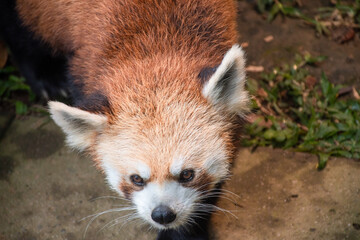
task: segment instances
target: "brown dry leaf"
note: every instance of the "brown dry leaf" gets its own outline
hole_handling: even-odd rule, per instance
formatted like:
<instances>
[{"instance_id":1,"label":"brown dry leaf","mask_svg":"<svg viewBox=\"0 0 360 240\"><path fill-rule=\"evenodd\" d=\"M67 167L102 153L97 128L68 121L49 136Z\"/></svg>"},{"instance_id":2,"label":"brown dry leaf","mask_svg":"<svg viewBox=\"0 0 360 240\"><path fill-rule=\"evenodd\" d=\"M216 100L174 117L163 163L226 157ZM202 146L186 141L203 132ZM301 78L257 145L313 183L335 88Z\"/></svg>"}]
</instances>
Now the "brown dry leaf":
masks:
<instances>
[{"instance_id":1,"label":"brown dry leaf","mask_svg":"<svg viewBox=\"0 0 360 240\"><path fill-rule=\"evenodd\" d=\"M2 69L5 65L7 61L8 57L8 54L5 43L2 41L0 41L0 69Z\"/></svg>"},{"instance_id":2,"label":"brown dry leaf","mask_svg":"<svg viewBox=\"0 0 360 240\"><path fill-rule=\"evenodd\" d=\"M250 65L246 67L246 71L251 72L262 72L264 71L264 67L262 66L258 66Z\"/></svg>"},{"instance_id":3,"label":"brown dry leaf","mask_svg":"<svg viewBox=\"0 0 360 240\"><path fill-rule=\"evenodd\" d=\"M246 48L250 45L249 44L248 42L245 42L241 43L241 45L242 48Z\"/></svg>"},{"instance_id":4,"label":"brown dry leaf","mask_svg":"<svg viewBox=\"0 0 360 240\"><path fill-rule=\"evenodd\" d=\"M309 90L305 90L302 95L303 101L305 102L309 95L310 91Z\"/></svg>"},{"instance_id":5,"label":"brown dry leaf","mask_svg":"<svg viewBox=\"0 0 360 240\"><path fill-rule=\"evenodd\" d=\"M306 77L305 82L306 88L311 89L309 90L313 89L313 88L315 85L317 81L316 78L310 75Z\"/></svg>"},{"instance_id":6,"label":"brown dry leaf","mask_svg":"<svg viewBox=\"0 0 360 240\"><path fill-rule=\"evenodd\" d=\"M360 100L360 97L358 91L353 87L352 89L353 97L358 100Z\"/></svg>"},{"instance_id":7,"label":"brown dry leaf","mask_svg":"<svg viewBox=\"0 0 360 240\"><path fill-rule=\"evenodd\" d=\"M262 105L260 100L257 98L255 98L255 100L257 104L257 106L261 109L259 110L267 115L275 116L274 115L270 110L269 110Z\"/></svg>"},{"instance_id":8,"label":"brown dry leaf","mask_svg":"<svg viewBox=\"0 0 360 240\"><path fill-rule=\"evenodd\" d=\"M257 95L263 98L267 98L268 96L267 92L262 88L259 88L257 91Z\"/></svg>"},{"instance_id":9,"label":"brown dry leaf","mask_svg":"<svg viewBox=\"0 0 360 240\"><path fill-rule=\"evenodd\" d=\"M268 43L269 42L273 41L274 37L271 35L269 35L265 37L264 40L264 41Z\"/></svg>"},{"instance_id":10,"label":"brown dry leaf","mask_svg":"<svg viewBox=\"0 0 360 240\"><path fill-rule=\"evenodd\" d=\"M349 63L355 62L354 61L354 55L353 54L349 54L346 58L346 62Z\"/></svg>"},{"instance_id":11,"label":"brown dry leaf","mask_svg":"<svg viewBox=\"0 0 360 240\"><path fill-rule=\"evenodd\" d=\"M308 130L308 129L305 125L299 124L297 124L298 127L307 132Z\"/></svg>"},{"instance_id":12,"label":"brown dry leaf","mask_svg":"<svg viewBox=\"0 0 360 240\"><path fill-rule=\"evenodd\" d=\"M355 37L355 32L353 28L351 28L344 26L340 26L342 27L336 28L333 32L333 39L337 42L341 44L345 43L351 40Z\"/></svg>"},{"instance_id":13,"label":"brown dry leaf","mask_svg":"<svg viewBox=\"0 0 360 240\"><path fill-rule=\"evenodd\" d=\"M330 17L331 23L335 26L340 26L344 21L344 20L341 13L338 9L335 9L332 13Z\"/></svg>"},{"instance_id":14,"label":"brown dry leaf","mask_svg":"<svg viewBox=\"0 0 360 240\"><path fill-rule=\"evenodd\" d=\"M249 123L255 123L253 122L258 121L258 125L261 126L268 128L270 128L272 126L272 122L270 121L266 121L263 116L255 114L251 114L247 116L247 121L248 119Z\"/></svg>"},{"instance_id":15,"label":"brown dry leaf","mask_svg":"<svg viewBox=\"0 0 360 240\"><path fill-rule=\"evenodd\" d=\"M346 95L352 92L353 87L349 86L350 87L345 87L340 89L338 92L338 96L341 96Z\"/></svg>"},{"instance_id":16,"label":"brown dry leaf","mask_svg":"<svg viewBox=\"0 0 360 240\"><path fill-rule=\"evenodd\" d=\"M296 4L300 7L304 6L303 5L302 1L300 0L295 0Z\"/></svg>"},{"instance_id":17,"label":"brown dry leaf","mask_svg":"<svg viewBox=\"0 0 360 240\"><path fill-rule=\"evenodd\" d=\"M285 97L287 94L287 90L284 90L280 92L280 96L283 97Z\"/></svg>"},{"instance_id":18,"label":"brown dry leaf","mask_svg":"<svg viewBox=\"0 0 360 240\"><path fill-rule=\"evenodd\" d=\"M312 105L315 105L317 101L317 100L314 96L311 100Z\"/></svg>"},{"instance_id":19,"label":"brown dry leaf","mask_svg":"<svg viewBox=\"0 0 360 240\"><path fill-rule=\"evenodd\" d=\"M258 119L262 117L261 115L258 115L254 113L250 113L252 114L248 114L246 117L246 118L249 123L253 123Z\"/></svg>"}]
</instances>

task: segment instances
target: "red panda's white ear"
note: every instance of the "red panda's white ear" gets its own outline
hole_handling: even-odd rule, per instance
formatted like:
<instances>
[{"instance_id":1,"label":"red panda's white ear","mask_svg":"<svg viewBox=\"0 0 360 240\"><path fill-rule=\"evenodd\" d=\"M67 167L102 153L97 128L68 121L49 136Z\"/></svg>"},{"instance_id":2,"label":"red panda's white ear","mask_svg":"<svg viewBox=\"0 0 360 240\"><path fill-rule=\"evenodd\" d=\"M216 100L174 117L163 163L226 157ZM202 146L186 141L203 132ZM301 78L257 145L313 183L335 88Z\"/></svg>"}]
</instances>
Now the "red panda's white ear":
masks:
<instances>
[{"instance_id":1,"label":"red panda's white ear","mask_svg":"<svg viewBox=\"0 0 360 240\"><path fill-rule=\"evenodd\" d=\"M217 105L224 107L228 111L239 115L243 115L249 111L249 97L247 92L244 88L246 79L245 64L245 60L244 53L241 47L236 44L226 53L221 63L215 72L204 86L202 92L203 94L212 104Z\"/></svg>"},{"instance_id":2,"label":"red panda's white ear","mask_svg":"<svg viewBox=\"0 0 360 240\"><path fill-rule=\"evenodd\" d=\"M81 151L85 150L91 145L94 140L95 135L102 130L105 125L107 121L107 117L103 115L91 113L77 108L68 106L59 102L51 101L48 103L51 116L56 124L62 128L66 135L66 138L68 145Z\"/></svg>"}]
</instances>

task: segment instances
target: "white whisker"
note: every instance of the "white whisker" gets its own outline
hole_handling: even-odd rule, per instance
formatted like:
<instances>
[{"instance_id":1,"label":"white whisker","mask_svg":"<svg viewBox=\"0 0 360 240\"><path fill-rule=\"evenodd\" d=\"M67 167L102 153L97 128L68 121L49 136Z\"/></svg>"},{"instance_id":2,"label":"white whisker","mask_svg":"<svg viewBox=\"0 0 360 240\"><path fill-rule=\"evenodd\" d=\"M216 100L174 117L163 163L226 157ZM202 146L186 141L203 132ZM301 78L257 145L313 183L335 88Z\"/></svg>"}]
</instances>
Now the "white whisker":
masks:
<instances>
[{"instance_id":1,"label":"white whisker","mask_svg":"<svg viewBox=\"0 0 360 240\"><path fill-rule=\"evenodd\" d=\"M99 230L97 231L100 232L106 228L106 227L115 222L116 222L115 226L117 224L120 219L128 217L134 214L135 213L130 213L125 215L124 215L114 219L115 220L112 220L106 224ZM114 226L112 225L109 227L107 228L110 228L112 226Z\"/></svg>"},{"instance_id":2,"label":"white whisker","mask_svg":"<svg viewBox=\"0 0 360 240\"><path fill-rule=\"evenodd\" d=\"M83 234L83 239L85 239L87 231L92 222L97 218L102 215L107 213L116 212L126 211L130 210L134 210L134 207L127 207L123 208L119 208L111 209L95 214L88 216L80 220L81 221L90 217L92 217L88 224L87 225L85 229L84 236Z\"/></svg>"},{"instance_id":3,"label":"white whisker","mask_svg":"<svg viewBox=\"0 0 360 240\"><path fill-rule=\"evenodd\" d=\"M128 202L132 202L131 201L125 198L117 196L102 196L98 197L90 199L90 201L95 201L101 199L116 199Z\"/></svg>"}]
</instances>

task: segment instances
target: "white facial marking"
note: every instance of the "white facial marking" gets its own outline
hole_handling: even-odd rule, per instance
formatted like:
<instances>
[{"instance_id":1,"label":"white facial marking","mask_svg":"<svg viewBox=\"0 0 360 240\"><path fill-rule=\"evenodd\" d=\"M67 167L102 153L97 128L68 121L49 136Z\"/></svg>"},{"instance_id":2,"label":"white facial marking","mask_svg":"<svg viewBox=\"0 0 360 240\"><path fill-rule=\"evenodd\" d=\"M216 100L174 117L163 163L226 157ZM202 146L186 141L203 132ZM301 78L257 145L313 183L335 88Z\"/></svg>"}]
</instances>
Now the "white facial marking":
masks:
<instances>
[{"instance_id":1,"label":"white facial marking","mask_svg":"<svg viewBox=\"0 0 360 240\"><path fill-rule=\"evenodd\" d=\"M110 163L105 161L103 161L102 166L105 171L107 181L111 188L116 191L122 195L122 194L119 189L119 185L122 177L119 170ZM146 181L150 178L151 172L149 166L142 162L138 161L128 161L132 163L127 165L127 173L129 173L129 176L133 174L137 174Z\"/></svg>"},{"instance_id":2,"label":"white facial marking","mask_svg":"<svg viewBox=\"0 0 360 240\"><path fill-rule=\"evenodd\" d=\"M177 157L176 159L175 157L170 167L170 173L174 176L178 176L181 172L183 168L184 163L186 159L183 157Z\"/></svg>"},{"instance_id":3,"label":"white facial marking","mask_svg":"<svg viewBox=\"0 0 360 240\"><path fill-rule=\"evenodd\" d=\"M148 180L150 178L151 172L150 167L145 164L140 164L137 166L137 170L139 174L144 180Z\"/></svg>"},{"instance_id":4,"label":"white facial marking","mask_svg":"<svg viewBox=\"0 0 360 240\"><path fill-rule=\"evenodd\" d=\"M137 174L145 180L147 180L150 178L151 172L150 168L148 165L141 161L137 160L129 160L126 162L128 162L126 166L127 166L127 173L129 173L129 175L133 174Z\"/></svg>"},{"instance_id":5,"label":"white facial marking","mask_svg":"<svg viewBox=\"0 0 360 240\"><path fill-rule=\"evenodd\" d=\"M138 214L144 219L156 227L160 229L172 228L176 228L186 223L194 209L194 204L199 197L199 195L195 189L183 187L182 185L175 181L168 181L161 184L150 182L143 190L133 193L133 202L137 208ZM176 219L171 223L167 225L163 225L159 224L152 220L151 215L153 210L160 205L164 205L167 206L173 210L176 215Z\"/></svg>"},{"instance_id":6,"label":"white facial marking","mask_svg":"<svg viewBox=\"0 0 360 240\"><path fill-rule=\"evenodd\" d=\"M103 161L102 166L105 172L107 181L111 188L113 190L117 192L122 195L122 194L119 189L119 185L121 178L121 174L112 166L108 163L104 162Z\"/></svg>"}]
</instances>

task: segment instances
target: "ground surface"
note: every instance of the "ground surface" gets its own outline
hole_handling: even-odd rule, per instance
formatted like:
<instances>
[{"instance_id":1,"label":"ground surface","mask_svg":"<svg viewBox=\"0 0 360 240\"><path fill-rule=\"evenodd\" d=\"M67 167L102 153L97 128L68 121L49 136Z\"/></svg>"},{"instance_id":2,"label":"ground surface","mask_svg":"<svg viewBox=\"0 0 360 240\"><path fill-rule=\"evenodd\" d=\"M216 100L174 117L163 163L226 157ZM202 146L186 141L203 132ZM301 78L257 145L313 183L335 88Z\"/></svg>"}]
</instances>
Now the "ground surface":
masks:
<instances>
[{"instance_id":1,"label":"ground surface","mask_svg":"<svg viewBox=\"0 0 360 240\"><path fill-rule=\"evenodd\" d=\"M220 212L214 216L211 227L213 239L267 240L271 239L298 240L360 240L360 162L348 159L332 158L323 172L315 171L316 157L310 154L264 148L259 148L251 154L250 149L241 149L236 159L231 180L225 185L225 189L235 192L239 197L228 195L218 205L231 211L234 216ZM0 114L0 240L83 239L86 228L91 218L81 219L125 203L122 200L98 197L117 195L108 190L101 173L97 172L89 159L71 151L64 146L62 133L47 116L35 116L18 118L11 122L12 117L7 114ZM252 8L251 4L243 1L239 3L239 30L241 34L239 42L248 42L247 53L249 65L261 65L268 69L292 60L295 53L306 50L315 55L325 55L329 57L321 66L331 81L345 83L360 87L360 41L358 37L344 45L340 45L324 37L316 37L313 29L297 20L279 17L271 24L262 19ZM148 230L148 226L135 222L119 221L118 225L106 224L122 215L118 213L102 215L89 226L84 239L93 240L154 239L155 233ZM267 43L263 40L267 35L273 35L274 41ZM313 68L314 75L320 74L320 68ZM305 5L309 3L318 1L302 1Z\"/></svg>"},{"instance_id":2,"label":"ground surface","mask_svg":"<svg viewBox=\"0 0 360 240\"><path fill-rule=\"evenodd\" d=\"M360 86L360 43L359 34L356 35L354 40L344 44L339 44L332 40L330 36L317 36L315 29L308 25L304 24L301 20L278 16L274 21L270 23L263 19L259 15L254 9L253 5L244 1L239 1L238 27L240 35L239 43L247 42L249 45L245 49L247 56L249 65L263 66L265 69L270 70L274 67L278 67L285 63L292 63L296 53L300 53L306 51L310 52L313 56L328 56L327 60L322 63L320 68L313 68L311 70L315 76L320 76L322 69L332 82L341 83L356 86L359 90ZM320 1L302 0L303 5L303 9L316 9L321 6ZM264 38L270 35L274 37L273 41L265 43ZM323 0L324 4L330 1ZM306 12L314 12L309 10Z\"/></svg>"}]
</instances>

